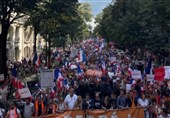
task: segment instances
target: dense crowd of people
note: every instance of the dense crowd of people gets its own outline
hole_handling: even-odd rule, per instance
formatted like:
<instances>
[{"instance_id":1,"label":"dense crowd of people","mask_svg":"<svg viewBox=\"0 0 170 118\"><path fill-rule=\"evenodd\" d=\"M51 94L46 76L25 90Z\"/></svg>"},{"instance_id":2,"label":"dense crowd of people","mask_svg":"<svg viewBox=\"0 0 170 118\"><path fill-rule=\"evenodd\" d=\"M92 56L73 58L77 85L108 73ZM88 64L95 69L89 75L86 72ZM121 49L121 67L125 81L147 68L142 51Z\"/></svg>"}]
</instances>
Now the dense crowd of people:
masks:
<instances>
[{"instance_id":1,"label":"dense crowd of people","mask_svg":"<svg viewBox=\"0 0 170 118\"><path fill-rule=\"evenodd\" d=\"M67 110L80 109L91 109L89 110L98 109L102 110L119 109L125 109L129 108L142 107L144 108L145 118L169 118L170 108L170 89L167 83L169 80L158 81L154 80L149 82L146 76L146 72L148 68L148 64L152 61L151 74L153 69L160 65L156 65L156 56L153 54L145 50L144 52L138 50L131 52L127 50L123 51L116 49L113 42L107 44L102 40L87 40L69 47L65 51L61 51L56 50L51 57L53 65L51 68L57 69L60 73L63 79L62 86L59 83L61 78L55 78L55 85L53 88L39 89L38 94L34 97L24 99L20 99L24 104L23 110L18 110L16 104L12 102L8 110L0 109L0 117L14 118L21 117L27 118L31 118L31 116L39 117L44 116L50 114L59 113L63 112ZM18 70L27 74L35 68L31 69L32 65L31 59L30 61L23 60L22 64L18 64ZM102 76L90 76L85 73L89 69L102 71ZM142 73L141 79L132 78L131 73L132 70L138 70ZM80 62L80 51L83 51L84 57ZM39 64L39 68L46 68L42 60L40 66ZM73 50L78 49L77 54ZM74 64L75 68L71 68ZM127 88L127 84L131 86ZM78 71L79 68L82 71Z\"/></svg>"}]
</instances>

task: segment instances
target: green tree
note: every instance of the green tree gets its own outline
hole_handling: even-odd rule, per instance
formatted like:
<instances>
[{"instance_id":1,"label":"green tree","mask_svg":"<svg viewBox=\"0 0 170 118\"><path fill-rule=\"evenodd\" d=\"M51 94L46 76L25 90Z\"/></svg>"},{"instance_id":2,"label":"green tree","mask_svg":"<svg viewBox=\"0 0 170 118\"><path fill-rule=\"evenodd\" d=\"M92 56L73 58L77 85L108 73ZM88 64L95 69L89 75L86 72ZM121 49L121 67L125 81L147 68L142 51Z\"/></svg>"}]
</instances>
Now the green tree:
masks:
<instances>
[{"instance_id":1,"label":"green tree","mask_svg":"<svg viewBox=\"0 0 170 118\"><path fill-rule=\"evenodd\" d=\"M0 3L0 13L1 17L0 18L0 22L2 27L2 31L0 35L0 73L4 74L6 79L7 72L6 67L7 56L6 58L6 50L7 38L8 30L11 24L16 20L24 16L30 11L32 11L35 7L37 5L38 1L34 0L1 0Z\"/></svg>"},{"instance_id":2,"label":"green tree","mask_svg":"<svg viewBox=\"0 0 170 118\"><path fill-rule=\"evenodd\" d=\"M99 35L107 39L108 41L111 40L115 41L115 43L117 43L119 47L124 48L129 48L133 51L139 48L143 49L147 48L148 49L156 54L166 57L166 56L170 55L170 48L169 44L170 40L169 38L170 32L170 28L169 26L170 22L169 17L170 19L170 11L169 9L170 5L170 1L164 0L156 0L158 1L150 0L116 0L114 4L111 4L104 9L102 14L102 18L97 16L96 20L98 24L95 29L94 31Z\"/></svg>"}]
</instances>

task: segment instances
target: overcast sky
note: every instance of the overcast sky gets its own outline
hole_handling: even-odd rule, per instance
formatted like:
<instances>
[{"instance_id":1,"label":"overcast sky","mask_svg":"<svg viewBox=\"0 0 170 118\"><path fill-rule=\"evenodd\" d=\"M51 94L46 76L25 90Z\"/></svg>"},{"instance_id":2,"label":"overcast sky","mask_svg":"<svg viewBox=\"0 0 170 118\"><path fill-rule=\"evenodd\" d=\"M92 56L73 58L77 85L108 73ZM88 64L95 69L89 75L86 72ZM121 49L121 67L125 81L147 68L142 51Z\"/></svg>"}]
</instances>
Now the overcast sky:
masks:
<instances>
[{"instance_id":1,"label":"overcast sky","mask_svg":"<svg viewBox=\"0 0 170 118\"><path fill-rule=\"evenodd\" d=\"M79 2L87 2L91 4L92 6L93 14L94 16L102 11L102 9L106 7L108 4L112 2L112 0L79 0Z\"/></svg>"}]
</instances>

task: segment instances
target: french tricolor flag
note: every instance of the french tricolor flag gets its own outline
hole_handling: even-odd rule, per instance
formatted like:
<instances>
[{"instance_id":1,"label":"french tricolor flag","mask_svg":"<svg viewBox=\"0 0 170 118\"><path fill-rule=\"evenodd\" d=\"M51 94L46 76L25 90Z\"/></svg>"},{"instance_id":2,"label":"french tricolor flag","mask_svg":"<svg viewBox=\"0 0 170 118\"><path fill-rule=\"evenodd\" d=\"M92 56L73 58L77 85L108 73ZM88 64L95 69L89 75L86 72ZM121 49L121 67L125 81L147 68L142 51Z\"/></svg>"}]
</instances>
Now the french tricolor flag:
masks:
<instances>
[{"instance_id":1,"label":"french tricolor flag","mask_svg":"<svg viewBox=\"0 0 170 118\"><path fill-rule=\"evenodd\" d=\"M41 62L39 55L37 59L35 62L36 67L39 67Z\"/></svg>"},{"instance_id":2,"label":"french tricolor flag","mask_svg":"<svg viewBox=\"0 0 170 118\"><path fill-rule=\"evenodd\" d=\"M59 52L56 52L55 54L55 58L57 61L61 61L61 58Z\"/></svg>"},{"instance_id":3,"label":"french tricolor flag","mask_svg":"<svg viewBox=\"0 0 170 118\"><path fill-rule=\"evenodd\" d=\"M78 62L85 62L86 58L84 51L81 49L78 54Z\"/></svg>"},{"instance_id":4,"label":"french tricolor flag","mask_svg":"<svg viewBox=\"0 0 170 118\"><path fill-rule=\"evenodd\" d=\"M57 80L57 86L58 90L62 90L60 89L63 88L64 85L63 84L64 79L61 73L59 71L59 74Z\"/></svg>"},{"instance_id":5,"label":"french tricolor flag","mask_svg":"<svg viewBox=\"0 0 170 118\"><path fill-rule=\"evenodd\" d=\"M165 79L170 79L170 66L163 66L165 67L161 67L154 69L155 76L154 79L160 81L164 80Z\"/></svg>"},{"instance_id":6,"label":"french tricolor flag","mask_svg":"<svg viewBox=\"0 0 170 118\"><path fill-rule=\"evenodd\" d=\"M12 83L13 87L17 88L18 86L17 74L17 70L15 65L14 65L11 72L12 78Z\"/></svg>"},{"instance_id":7,"label":"french tricolor flag","mask_svg":"<svg viewBox=\"0 0 170 118\"><path fill-rule=\"evenodd\" d=\"M64 79L63 82L64 87L68 90L69 90L69 86L68 81L67 79Z\"/></svg>"},{"instance_id":8,"label":"french tricolor flag","mask_svg":"<svg viewBox=\"0 0 170 118\"><path fill-rule=\"evenodd\" d=\"M104 74L106 71L106 65L105 61L102 61L102 70Z\"/></svg>"},{"instance_id":9,"label":"french tricolor flag","mask_svg":"<svg viewBox=\"0 0 170 118\"><path fill-rule=\"evenodd\" d=\"M99 48L99 52L101 52L104 47L104 43L103 41Z\"/></svg>"},{"instance_id":10,"label":"french tricolor flag","mask_svg":"<svg viewBox=\"0 0 170 118\"><path fill-rule=\"evenodd\" d=\"M78 64L77 69L77 76L80 77L82 76L83 72L80 67L80 64Z\"/></svg>"}]
</instances>

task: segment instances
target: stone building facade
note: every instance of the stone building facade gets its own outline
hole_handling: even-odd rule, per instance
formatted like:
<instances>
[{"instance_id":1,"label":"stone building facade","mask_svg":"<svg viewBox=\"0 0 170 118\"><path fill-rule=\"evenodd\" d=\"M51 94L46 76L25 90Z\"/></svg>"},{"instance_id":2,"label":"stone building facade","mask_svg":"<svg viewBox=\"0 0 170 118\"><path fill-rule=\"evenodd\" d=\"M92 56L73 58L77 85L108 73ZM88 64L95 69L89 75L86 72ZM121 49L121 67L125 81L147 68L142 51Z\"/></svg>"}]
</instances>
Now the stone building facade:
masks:
<instances>
[{"instance_id":1,"label":"stone building facade","mask_svg":"<svg viewBox=\"0 0 170 118\"><path fill-rule=\"evenodd\" d=\"M19 19L11 25L8 32L7 45L7 54L8 60L15 61L20 61L24 58L28 59L31 58L32 58L33 54L34 36L34 32L32 27L30 26L29 25L26 29L24 26L24 22L25 24L26 19L22 18L20 19ZM42 48L43 48L44 42L43 38L39 35L37 37L37 52L41 52Z\"/></svg>"}]
</instances>

